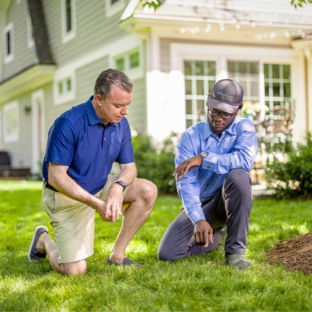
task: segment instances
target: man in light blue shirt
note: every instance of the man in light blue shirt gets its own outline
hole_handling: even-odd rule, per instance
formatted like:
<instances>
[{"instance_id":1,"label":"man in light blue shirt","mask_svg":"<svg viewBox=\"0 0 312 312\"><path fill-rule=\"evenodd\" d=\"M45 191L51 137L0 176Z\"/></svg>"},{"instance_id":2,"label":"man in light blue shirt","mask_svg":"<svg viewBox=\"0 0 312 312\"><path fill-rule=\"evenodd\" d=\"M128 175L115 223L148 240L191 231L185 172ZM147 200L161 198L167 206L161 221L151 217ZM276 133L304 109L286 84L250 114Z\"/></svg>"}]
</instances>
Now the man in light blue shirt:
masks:
<instances>
[{"instance_id":1,"label":"man in light blue shirt","mask_svg":"<svg viewBox=\"0 0 312 312\"><path fill-rule=\"evenodd\" d=\"M230 79L224 79L217 82L213 88L207 100L208 112L207 120L199 123L187 129L182 135L178 144L175 160L176 167L175 171L177 190L183 204L182 213L174 220L165 233L161 241L158 252L158 259L172 261L176 259L198 254L209 252L217 248L221 235L221 230L225 224L228 232L225 244L225 256L227 264L243 269L252 265L245 258L247 236L252 205L252 184L249 173L252 168L257 152L257 138L253 123L248 119L238 117L239 111L242 107L244 91L241 85Z\"/></svg>"}]
</instances>

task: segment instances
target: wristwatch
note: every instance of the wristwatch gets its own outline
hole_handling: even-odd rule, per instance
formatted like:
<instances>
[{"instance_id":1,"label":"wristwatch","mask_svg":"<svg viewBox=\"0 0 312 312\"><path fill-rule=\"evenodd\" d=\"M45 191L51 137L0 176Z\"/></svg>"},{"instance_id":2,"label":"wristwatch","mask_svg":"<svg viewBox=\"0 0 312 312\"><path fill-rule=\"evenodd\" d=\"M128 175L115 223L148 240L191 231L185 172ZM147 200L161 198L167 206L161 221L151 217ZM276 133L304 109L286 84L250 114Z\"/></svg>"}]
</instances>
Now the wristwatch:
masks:
<instances>
[{"instance_id":1,"label":"wristwatch","mask_svg":"<svg viewBox=\"0 0 312 312\"><path fill-rule=\"evenodd\" d=\"M209 153L205 152L202 152L199 154L202 158L202 163L206 157L207 157Z\"/></svg>"},{"instance_id":2,"label":"wristwatch","mask_svg":"<svg viewBox=\"0 0 312 312\"><path fill-rule=\"evenodd\" d=\"M125 190L127 186L123 181L119 180L119 181L114 182L118 184L123 188L123 192Z\"/></svg>"}]
</instances>

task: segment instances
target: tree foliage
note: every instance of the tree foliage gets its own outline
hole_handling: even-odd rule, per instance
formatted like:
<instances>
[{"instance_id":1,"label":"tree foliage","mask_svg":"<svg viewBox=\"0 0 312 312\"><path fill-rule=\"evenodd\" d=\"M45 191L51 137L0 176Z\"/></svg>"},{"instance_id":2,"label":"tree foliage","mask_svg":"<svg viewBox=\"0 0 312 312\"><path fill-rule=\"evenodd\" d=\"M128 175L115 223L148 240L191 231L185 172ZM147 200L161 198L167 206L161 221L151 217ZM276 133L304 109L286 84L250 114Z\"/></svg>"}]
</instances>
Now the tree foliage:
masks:
<instances>
[{"instance_id":1,"label":"tree foliage","mask_svg":"<svg viewBox=\"0 0 312 312\"><path fill-rule=\"evenodd\" d=\"M162 1L160 0L140 0L143 4L144 7L146 7L146 6L150 8L153 8L155 11L162 3Z\"/></svg>"},{"instance_id":2,"label":"tree foliage","mask_svg":"<svg viewBox=\"0 0 312 312\"><path fill-rule=\"evenodd\" d=\"M303 7L304 4L310 4L308 3L312 4L312 0L291 0L291 5L295 7L297 9L299 7Z\"/></svg>"}]
</instances>

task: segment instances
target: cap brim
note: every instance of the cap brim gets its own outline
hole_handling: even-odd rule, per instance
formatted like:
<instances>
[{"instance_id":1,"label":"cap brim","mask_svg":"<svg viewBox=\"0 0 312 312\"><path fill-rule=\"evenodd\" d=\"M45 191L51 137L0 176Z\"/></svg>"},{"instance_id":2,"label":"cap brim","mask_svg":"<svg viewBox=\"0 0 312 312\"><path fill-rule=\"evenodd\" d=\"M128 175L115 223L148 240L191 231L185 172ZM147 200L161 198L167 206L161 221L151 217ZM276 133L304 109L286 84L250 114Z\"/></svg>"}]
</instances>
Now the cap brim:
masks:
<instances>
[{"instance_id":1,"label":"cap brim","mask_svg":"<svg viewBox=\"0 0 312 312\"><path fill-rule=\"evenodd\" d=\"M235 113L237 109L238 109L240 105L231 105L227 103L221 102L218 101L210 98L209 97L206 103L206 106L209 107L217 109L225 112L231 114Z\"/></svg>"}]
</instances>

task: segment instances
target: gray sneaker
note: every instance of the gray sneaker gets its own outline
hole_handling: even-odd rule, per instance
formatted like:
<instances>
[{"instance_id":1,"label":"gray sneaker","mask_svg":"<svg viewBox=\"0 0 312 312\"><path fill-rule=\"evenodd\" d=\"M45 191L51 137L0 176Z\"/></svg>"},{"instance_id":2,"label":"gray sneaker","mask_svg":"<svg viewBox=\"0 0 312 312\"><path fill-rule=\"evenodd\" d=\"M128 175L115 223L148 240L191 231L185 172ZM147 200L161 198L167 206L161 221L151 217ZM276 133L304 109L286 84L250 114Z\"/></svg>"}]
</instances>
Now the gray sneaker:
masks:
<instances>
[{"instance_id":1,"label":"gray sneaker","mask_svg":"<svg viewBox=\"0 0 312 312\"><path fill-rule=\"evenodd\" d=\"M240 269L245 269L251 266L251 263L245 259L245 256L241 254L233 254L227 253L225 254L226 264L227 264L231 266L236 267Z\"/></svg>"}]
</instances>

